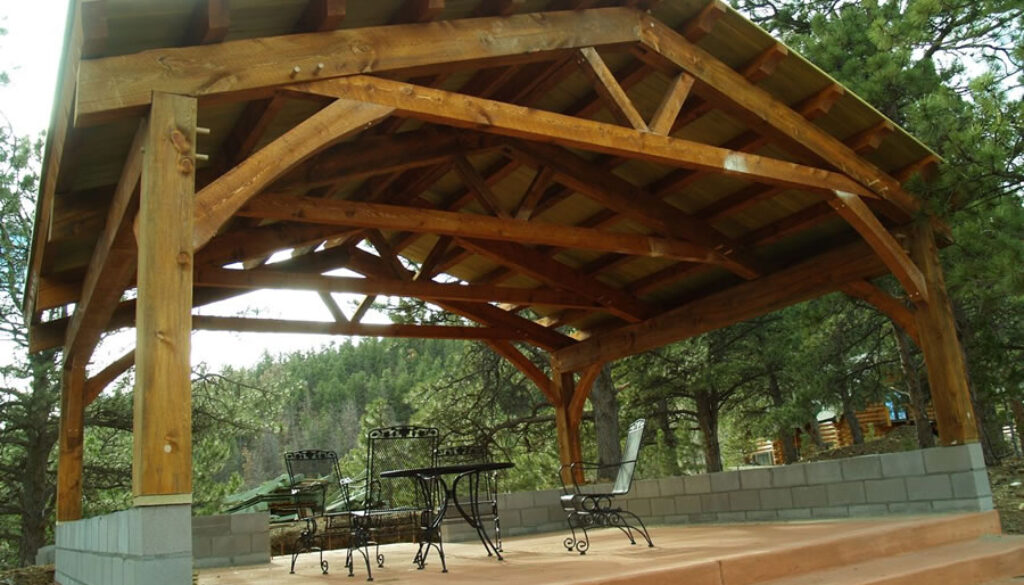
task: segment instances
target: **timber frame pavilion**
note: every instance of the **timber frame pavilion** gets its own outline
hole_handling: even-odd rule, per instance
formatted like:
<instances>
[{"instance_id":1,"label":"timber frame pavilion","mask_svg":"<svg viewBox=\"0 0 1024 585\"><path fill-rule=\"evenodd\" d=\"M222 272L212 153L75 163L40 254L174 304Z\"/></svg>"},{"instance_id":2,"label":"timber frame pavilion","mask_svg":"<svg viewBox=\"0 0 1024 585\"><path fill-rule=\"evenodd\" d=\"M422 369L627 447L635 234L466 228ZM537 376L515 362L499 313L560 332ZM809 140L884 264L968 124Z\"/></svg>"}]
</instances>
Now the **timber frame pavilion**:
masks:
<instances>
[{"instance_id":1,"label":"timber frame pavilion","mask_svg":"<svg viewBox=\"0 0 1024 585\"><path fill-rule=\"evenodd\" d=\"M977 440L963 363L937 252L946 231L903 184L939 161L935 154L839 84L717 0L238 0L73 0L55 112L47 142L25 304L33 351L63 346L57 509L59 523L81 518L83 411L115 377L135 365L133 498L137 507L191 503L190 337L192 329L475 339L486 343L533 380L555 409L562 460L579 459L579 423L588 392L602 364L839 290L868 301L901 325L923 350L942 444ZM192 315L194 308L264 287L316 292L334 315L333 323ZM465 319L464 326L363 324L359 321L376 295L418 297ZM138 331L136 349L110 364L87 367L104 332L132 326ZM550 374L532 364L515 344L530 344L550 353ZM329 293L366 295L356 313L345 315ZM869 280L892 273L903 288L897 299ZM267 257L290 248L292 259L267 265ZM343 267L365 278L324 275Z\"/></svg>"}]
</instances>

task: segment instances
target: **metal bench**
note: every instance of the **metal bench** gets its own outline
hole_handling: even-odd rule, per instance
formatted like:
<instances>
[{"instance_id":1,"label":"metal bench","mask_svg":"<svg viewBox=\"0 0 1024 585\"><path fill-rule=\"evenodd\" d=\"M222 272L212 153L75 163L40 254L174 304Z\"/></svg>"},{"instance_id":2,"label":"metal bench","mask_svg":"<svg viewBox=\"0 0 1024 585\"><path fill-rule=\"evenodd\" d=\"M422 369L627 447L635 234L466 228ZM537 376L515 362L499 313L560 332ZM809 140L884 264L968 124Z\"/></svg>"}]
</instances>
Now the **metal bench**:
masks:
<instances>
[{"instance_id":1,"label":"metal bench","mask_svg":"<svg viewBox=\"0 0 1024 585\"><path fill-rule=\"evenodd\" d=\"M615 505L615 498L629 494L645 428L645 419L638 419L629 428L623 453L623 460L616 464L602 465L577 461L562 466L561 473L563 488L560 504L566 513L571 535L562 542L568 551L577 550L581 555L586 553L590 545L588 529L598 527L614 527L622 530L631 543L635 545L634 531L642 535L650 547L654 545L642 520L634 513ZM592 480L587 474L595 475L599 470L617 468L616 479L610 490Z\"/></svg>"}]
</instances>

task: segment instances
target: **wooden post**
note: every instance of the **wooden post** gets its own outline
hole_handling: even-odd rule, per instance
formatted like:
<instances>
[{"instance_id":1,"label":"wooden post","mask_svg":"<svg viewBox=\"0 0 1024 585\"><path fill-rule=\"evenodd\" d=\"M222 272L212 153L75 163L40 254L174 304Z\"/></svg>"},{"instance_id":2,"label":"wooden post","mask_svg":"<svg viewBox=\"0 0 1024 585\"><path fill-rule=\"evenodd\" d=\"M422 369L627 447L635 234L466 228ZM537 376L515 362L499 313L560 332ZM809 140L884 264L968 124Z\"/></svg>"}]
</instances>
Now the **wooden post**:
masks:
<instances>
[{"instance_id":1,"label":"wooden post","mask_svg":"<svg viewBox=\"0 0 1024 585\"><path fill-rule=\"evenodd\" d=\"M923 222L915 229L911 246L911 255L923 274L927 289L928 302L919 304L915 313L922 352L925 360L941 445L953 445L978 441L977 426L968 388L964 358L956 333L955 322L950 301L947 295L933 229L930 223Z\"/></svg>"},{"instance_id":2,"label":"wooden post","mask_svg":"<svg viewBox=\"0 0 1024 585\"><path fill-rule=\"evenodd\" d=\"M559 456L562 466L562 479L567 483L583 481L582 469L577 470L574 478L569 475L568 465L573 462L582 460L581 442L579 428L581 418L572 414L572 399L575 388L575 382L572 372L561 372L553 367L552 372L552 388L557 399L555 405L555 417Z\"/></svg>"},{"instance_id":3,"label":"wooden post","mask_svg":"<svg viewBox=\"0 0 1024 585\"><path fill-rule=\"evenodd\" d=\"M192 288L192 258L196 102L193 98L155 92L153 98L142 174L140 208L137 222L138 254L138 277L136 375L134 398L134 436L133 491L135 506L191 503L192 475L190 352Z\"/></svg>"},{"instance_id":4,"label":"wooden post","mask_svg":"<svg viewBox=\"0 0 1024 585\"><path fill-rule=\"evenodd\" d=\"M77 358L65 363L62 380L58 449L57 508L57 522L65 522L79 520L82 516L82 481L83 461L84 403L83 399L86 374L84 358Z\"/></svg>"}]
</instances>

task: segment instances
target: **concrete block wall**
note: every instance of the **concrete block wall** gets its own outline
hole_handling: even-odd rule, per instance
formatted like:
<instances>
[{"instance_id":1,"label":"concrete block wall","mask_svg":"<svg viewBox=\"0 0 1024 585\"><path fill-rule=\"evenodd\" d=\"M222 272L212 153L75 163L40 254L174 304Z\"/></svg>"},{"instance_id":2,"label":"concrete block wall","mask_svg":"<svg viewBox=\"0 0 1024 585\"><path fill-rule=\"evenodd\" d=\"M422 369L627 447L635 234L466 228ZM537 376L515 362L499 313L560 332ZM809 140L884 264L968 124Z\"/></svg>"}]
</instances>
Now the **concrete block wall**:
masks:
<instances>
[{"instance_id":1,"label":"concrete block wall","mask_svg":"<svg viewBox=\"0 0 1024 585\"><path fill-rule=\"evenodd\" d=\"M185 585L191 582L192 572L191 505L186 505L137 507L107 515L58 524L56 530L55 581L61 585Z\"/></svg>"},{"instance_id":2,"label":"concrete block wall","mask_svg":"<svg viewBox=\"0 0 1024 585\"><path fill-rule=\"evenodd\" d=\"M976 512L992 510L992 497L980 445L970 444L879 455L867 455L848 459L729 471L718 473L637 481L628 496L619 500L626 508L640 516L646 524L773 521L952 512ZM560 490L503 494L499 503L502 532L506 536L566 529L565 515L559 504ZM464 524L450 523L445 537L452 541L475 539L475 533Z\"/></svg>"},{"instance_id":3,"label":"concrete block wall","mask_svg":"<svg viewBox=\"0 0 1024 585\"><path fill-rule=\"evenodd\" d=\"M195 517L192 522L192 550L195 568L204 568L250 565L270 562L269 515L266 511L257 513L231 514Z\"/></svg>"}]
</instances>

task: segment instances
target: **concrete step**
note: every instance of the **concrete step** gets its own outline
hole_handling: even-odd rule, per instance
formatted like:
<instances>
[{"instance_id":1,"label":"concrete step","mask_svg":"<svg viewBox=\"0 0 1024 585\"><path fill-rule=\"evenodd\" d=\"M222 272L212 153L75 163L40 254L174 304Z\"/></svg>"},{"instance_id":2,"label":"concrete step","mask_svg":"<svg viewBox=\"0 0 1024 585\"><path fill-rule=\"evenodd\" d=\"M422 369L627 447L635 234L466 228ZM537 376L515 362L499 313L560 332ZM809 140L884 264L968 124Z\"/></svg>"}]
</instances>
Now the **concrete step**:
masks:
<instances>
[{"instance_id":1,"label":"concrete step","mask_svg":"<svg viewBox=\"0 0 1024 585\"><path fill-rule=\"evenodd\" d=\"M998 535L1001 531L997 512L974 514L910 518L904 521L881 523L861 530L837 530L832 536L810 543L803 542L791 545L773 543L762 550L751 550L719 558L722 585L753 585L776 579L860 563L958 542L972 541L984 535Z\"/></svg>"},{"instance_id":2,"label":"concrete step","mask_svg":"<svg viewBox=\"0 0 1024 585\"><path fill-rule=\"evenodd\" d=\"M966 542L958 542L820 571L768 581L760 585L918 585L922 583L940 583L944 585L980 585L995 579L1005 579L1024 573L1024 537L989 536Z\"/></svg>"}]
</instances>

